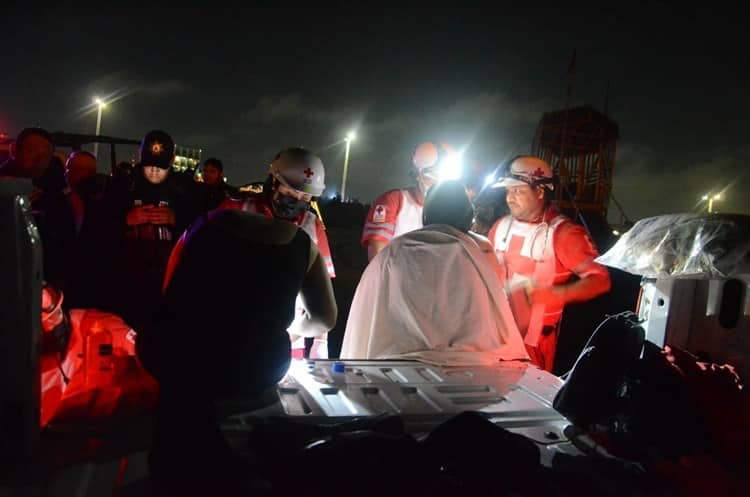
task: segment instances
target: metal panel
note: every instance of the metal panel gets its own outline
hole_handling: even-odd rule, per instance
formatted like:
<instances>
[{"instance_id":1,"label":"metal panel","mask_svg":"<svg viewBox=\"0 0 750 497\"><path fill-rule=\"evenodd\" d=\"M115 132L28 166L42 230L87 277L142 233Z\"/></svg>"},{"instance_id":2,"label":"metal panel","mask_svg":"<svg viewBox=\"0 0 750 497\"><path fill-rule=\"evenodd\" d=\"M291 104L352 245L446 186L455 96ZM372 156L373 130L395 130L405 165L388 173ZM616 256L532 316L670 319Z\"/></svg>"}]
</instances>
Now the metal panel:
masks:
<instances>
[{"instance_id":1,"label":"metal panel","mask_svg":"<svg viewBox=\"0 0 750 497\"><path fill-rule=\"evenodd\" d=\"M269 408L237 416L224 427L233 430L242 429L243 418L249 414L253 416L281 415L304 419L311 423L345 421L353 418L392 414L400 415L409 431L418 436L424 435L446 420L464 411L479 411L495 423L517 433L523 434L541 444L554 444L568 441L563 432L570 423L552 408L552 402L562 383L560 379L527 363L517 362L501 363L494 367L442 367L411 361L343 361L344 372L333 371L334 360L293 361L286 377L279 384L278 391L280 402Z\"/></svg>"}]
</instances>

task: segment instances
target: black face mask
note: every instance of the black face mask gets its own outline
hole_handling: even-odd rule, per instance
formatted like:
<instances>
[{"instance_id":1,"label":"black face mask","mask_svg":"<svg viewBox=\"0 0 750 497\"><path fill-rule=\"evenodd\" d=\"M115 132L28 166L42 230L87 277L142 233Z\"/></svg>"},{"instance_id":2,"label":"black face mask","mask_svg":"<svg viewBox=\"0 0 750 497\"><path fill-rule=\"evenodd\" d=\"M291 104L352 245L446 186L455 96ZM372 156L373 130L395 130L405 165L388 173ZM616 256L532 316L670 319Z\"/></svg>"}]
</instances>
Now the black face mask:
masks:
<instances>
[{"instance_id":1,"label":"black face mask","mask_svg":"<svg viewBox=\"0 0 750 497\"><path fill-rule=\"evenodd\" d=\"M67 348L71 333L71 328L67 316L65 316L61 323L54 327L50 332L54 338L57 345L57 348L63 358L66 356Z\"/></svg>"},{"instance_id":2,"label":"black face mask","mask_svg":"<svg viewBox=\"0 0 750 497\"><path fill-rule=\"evenodd\" d=\"M272 202L273 210L276 217L288 220L296 219L307 211L309 203L303 200L299 200L282 194L277 191L273 193Z\"/></svg>"},{"instance_id":3,"label":"black face mask","mask_svg":"<svg viewBox=\"0 0 750 497\"><path fill-rule=\"evenodd\" d=\"M66 315L64 315L60 322L47 331L43 332L42 345L43 352L59 354L61 360L65 358L67 350L67 346L71 335L71 327L68 319Z\"/></svg>"}]
</instances>

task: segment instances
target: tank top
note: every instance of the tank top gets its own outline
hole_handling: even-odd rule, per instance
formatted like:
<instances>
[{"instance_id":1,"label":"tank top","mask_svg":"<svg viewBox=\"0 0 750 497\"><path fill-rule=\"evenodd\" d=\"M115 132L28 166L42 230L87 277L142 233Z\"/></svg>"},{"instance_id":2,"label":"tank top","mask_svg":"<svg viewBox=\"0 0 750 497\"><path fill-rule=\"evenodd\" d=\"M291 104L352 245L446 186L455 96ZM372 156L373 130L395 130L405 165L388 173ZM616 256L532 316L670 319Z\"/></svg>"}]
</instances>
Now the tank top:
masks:
<instances>
[{"instance_id":1,"label":"tank top","mask_svg":"<svg viewBox=\"0 0 750 497\"><path fill-rule=\"evenodd\" d=\"M278 381L289 367L290 345L286 329L293 319L295 300L307 272L311 240L301 228L288 243L279 245L251 239L248 234L258 227L259 216L235 210L218 210L200 218L187 232L181 258L176 265L154 325L154 333L139 346L139 353L157 378L162 383L190 381L197 388L204 388L214 397L228 398L255 394Z\"/></svg>"}]
</instances>

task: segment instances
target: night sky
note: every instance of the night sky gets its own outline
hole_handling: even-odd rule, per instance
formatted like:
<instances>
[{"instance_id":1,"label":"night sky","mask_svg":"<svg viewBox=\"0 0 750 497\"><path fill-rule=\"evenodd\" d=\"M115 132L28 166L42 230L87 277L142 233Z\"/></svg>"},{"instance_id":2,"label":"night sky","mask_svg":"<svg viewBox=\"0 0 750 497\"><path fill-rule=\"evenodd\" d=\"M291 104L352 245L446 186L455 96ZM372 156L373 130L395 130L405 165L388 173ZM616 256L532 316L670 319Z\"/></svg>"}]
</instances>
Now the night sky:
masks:
<instances>
[{"instance_id":1,"label":"night sky","mask_svg":"<svg viewBox=\"0 0 750 497\"><path fill-rule=\"evenodd\" d=\"M328 10L188 10L155 8L58 10L2 9L4 66L0 78L0 130L12 136L27 124L71 132L94 133L96 115L90 105L93 96L119 96L104 112L101 134L138 139L151 128L168 130L179 144L203 149L204 157L219 156L232 185L264 179L268 162L280 148L299 144L318 151L326 164L329 192L339 188L346 131L356 129L358 137L351 150L349 192L367 202L384 190L408 184L407 170L414 146L424 140L439 140L467 149L466 156L483 164L496 164L511 155L528 151L541 113L563 107L568 63L577 50L572 102L604 107L606 82L610 81L609 115L620 125L614 193L631 218L693 209L703 193L728 187L720 211L750 213L750 137L750 38L743 10L708 10L712 4L700 3L696 10L680 4L647 6L623 10L443 10L434 9L352 11L350 7Z\"/></svg>"}]
</instances>

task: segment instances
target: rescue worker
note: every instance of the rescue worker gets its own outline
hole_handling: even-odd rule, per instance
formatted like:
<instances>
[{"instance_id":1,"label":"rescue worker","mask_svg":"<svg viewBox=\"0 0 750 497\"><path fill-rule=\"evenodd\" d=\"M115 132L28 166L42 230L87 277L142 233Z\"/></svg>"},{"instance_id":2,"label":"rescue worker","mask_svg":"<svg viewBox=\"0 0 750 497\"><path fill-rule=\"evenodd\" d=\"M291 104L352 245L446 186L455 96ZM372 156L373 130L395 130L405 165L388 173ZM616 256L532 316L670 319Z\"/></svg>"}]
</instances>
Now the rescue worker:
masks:
<instances>
[{"instance_id":1,"label":"rescue worker","mask_svg":"<svg viewBox=\"0 0 750 497\"><path fill-rule=\"evenodd\" d=\"M439 180L439 167L446 158L457 155L449 145L427 142L419 145L414 152L412 160L413 164L408 174L418 183L416 187L391 190L380 195L373 203L367 215L360 243L367 249L368 260L372 260L392 239L404 233L423 227L422 220L424 197L428 189Z\"/></svg>"},{"instance_id":2,"label":"rescue worker","mask_svg":"<svg viewBox=\"0 0 750 497\"><path fill-rule=\"evenodd\" d=\"M516 320L533 363L542 369L549 371L553 369L560 319L566 303L586 301L609 291L611 285L608 270L594 261L599 254L584 228L560 213L550 201L555 182L551 168L545 161L532 156L520 156L510 160L508 174L500 179L492 186L507 188L506 200L510 213L495 222L488 234L498 260L507 272L506 287Z\"/></svg>"},{"instance_id":3,"label":"rescue worker","mask_svg":"<svg viewBox=\"0 0 750 497\"><path fill-rule=\"evenodd\" d=\"M395 239L365 269L355 294L347 323L341 357L351 359L417 359L442 365L491 365L500 360L529 359L517 328L501 283L502 272L487 238L469 233L474 211L465 189L458 181L444 181L431 188L426 197L424 211L424 228L412 231Z\"/></svg>"},{"instance_id":4,"label":"rescue worker","mask_svg":"<svg viewBox=\"0 0 750 497\"><path fill-rule=\"evenodd\" d=\"M260 400L267 394L275 395L276 383L286 374L290 361L290 341L285 331L295 316L295 298L299 295L307 317L296 330L302 336L318 337L329 331L336 322L336 306L331 282L321 253L304 230L292 223L272 217L231 210L215 210L199 218L181 238L174 250L165 282L165 292L153 323L139 335L137 343L138 354L144 365L160 383L159 415L150 462L152 476L165 479L205 478L209 488L238 483L230 479L246 474L219 433L214 402L226 399ZM222 264L206 264L220 253ZM196 295L202 298L199 306L193 300Z\"/></svg>"},{"instance_id":5,"label":"rescue worker","mask_svg":"<svg viewBox=\"0 0 750 497\"><path fill-rule=\"evenodd\" d=\"M233 209L260 214L293 223L307 233L319 251L331 278L336 276L328 240L323 224L310 207L312 199L321 195L325 188L325 172L323 162L311 152L303 148L294 147L280 151L269 166L269 173L261 193L254 193L244 199L227 199L219 208L224 209ZM305 349L304 338L294 331L305 317L302 309L298 306L298 315L290 329L294 357L300 358ZM327 336L322 336L315 339L309 353L310 358L328 358Z\"/></svg>"},{"instance_id":6,"label":"rescue worker","mask_svg":"<svg viewBox=\"0 0 750 497\"><path fill-rule=\"evenodd\" d=\"M93 418L109 416L116 411L120 414L134 414L155 407L157 386L154 380L136 361L135 352L136 333L119 316L93 309L73 309L66 311L63 305L64 293L45 283L42 290L42 346L40 362L41 378L41 426L45 426L51 421L73 416L80 418ZM108 390L105 395L96 395L97 391Z\"/></svg>"},{"instance_id":7,"label":"rescue worker","mask_svg":"<svg viewBox=\"0 0 750 497\"><path fill-rule=\"evenodd\" d=\"M171 250L181 234L196 215L188 192L184 191L172 178L171 169L175 156L175 145L170 135L160 130L152 130L143 137L139 150L140 162L136 167L133 182L129 185L121 203L125 248L122 280L126 294L120 300L126 304L120 313L137 331L146 322L160 297L164 273Z\"/></svg>"}]
</instances>

